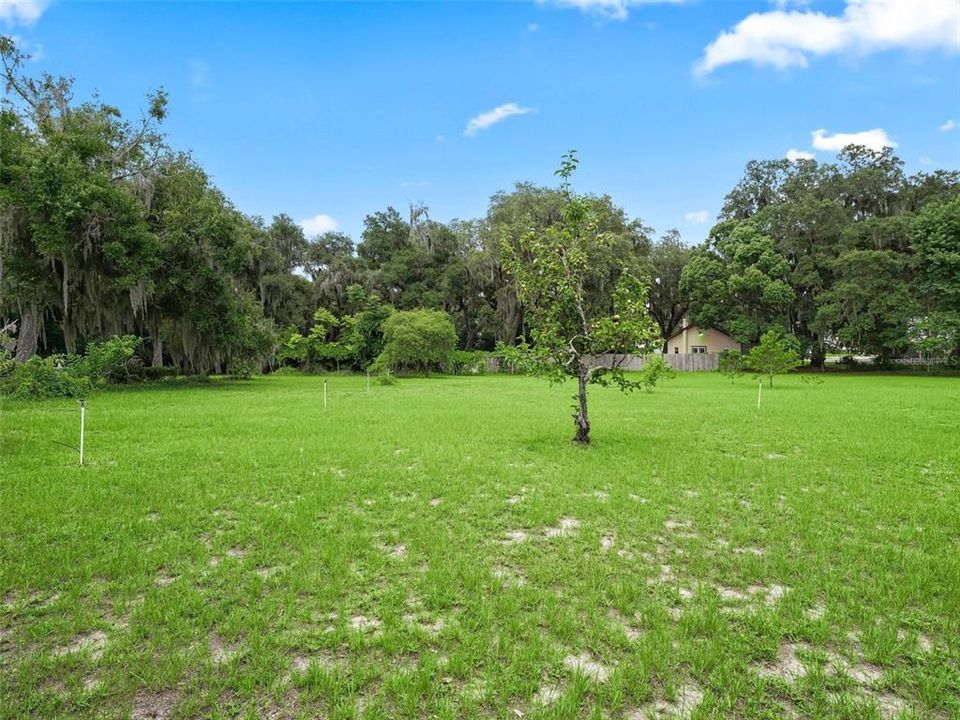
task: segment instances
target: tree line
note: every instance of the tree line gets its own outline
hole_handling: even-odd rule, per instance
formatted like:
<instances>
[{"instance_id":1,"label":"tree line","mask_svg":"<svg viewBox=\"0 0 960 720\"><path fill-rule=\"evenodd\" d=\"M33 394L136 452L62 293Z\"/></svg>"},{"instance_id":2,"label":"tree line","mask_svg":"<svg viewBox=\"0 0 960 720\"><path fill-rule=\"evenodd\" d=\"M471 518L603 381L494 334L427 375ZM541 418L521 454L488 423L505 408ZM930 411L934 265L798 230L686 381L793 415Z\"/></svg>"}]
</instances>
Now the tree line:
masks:
<instances>
[{"instance_id":1,"label":"tree line","mask_svg":"<svg viewBox=\"0 0 960 720\"><path fill-rule=\"evenodd\" d=\"M0 319L21 362L37 354L76 353L95 342L122 335L139 336L143 363L195 373L224 372L238 367L289 364L365 369L383 353L383 323L396 311L431 310L445 314L453 324L455 345L464 351L534 343L528 316L538 311L518 283L518 254L536 252L535 238L563 226L570 199L564 189L524 183L493 195L484 218L438 223L422 204L370 213L357 240L337 231L310 237L285 213L266 221L235 208L192 157L169 146L162 133L168 99L162 90L148 96L142 116L134 122L100 99L76 101L70 79L25 74L26 58L11 39L1 38L0 51L8 97L0 108ZM960 173L941 171L907 176L894 153L850 147L835 162L750 162L703 245L689 249L675 230L661 236L603 195L577 196L599 243L589 276L592 313L615 315L614 292L627 275L649 288L646 307L662 339L674 334L685 319L720 328L750 346L774 326L795 336L815 364L830 350L890 356L913 350L957 355L960 339Z\"/></svg>"}]
</instances>

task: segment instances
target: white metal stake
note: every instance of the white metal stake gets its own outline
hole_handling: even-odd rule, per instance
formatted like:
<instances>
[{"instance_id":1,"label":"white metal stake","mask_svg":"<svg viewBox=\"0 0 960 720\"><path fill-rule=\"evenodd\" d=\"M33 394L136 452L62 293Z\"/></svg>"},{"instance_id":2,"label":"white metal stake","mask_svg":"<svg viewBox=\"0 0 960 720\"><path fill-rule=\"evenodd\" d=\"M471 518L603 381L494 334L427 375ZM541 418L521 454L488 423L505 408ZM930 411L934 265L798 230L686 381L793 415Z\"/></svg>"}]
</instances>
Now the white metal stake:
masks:
<instances>
[{"instance_id":1,"label":"white metal stake","mask_svg":"<svg viewBox=\"0 0 960 720\"><path fill-rule=\"evenodd\" d=\"M367 371L366 376L366 393L369 394L370 384L370 375L369 371Z\"/></svg>"},{"instance_id":2,"label":"white metal stake","mask_svg":"<svg viewBox=\"0 0 960 720\"><path fill-rule=\"evenodd\" d=\"M758 412L760 410L763 384L761 379L758 388L758 395L757 408Z\"/></svg>"},{"instance_id":3,"label":"white metal stake","mask_svg":"<svg viewBox=\"0 0 960 720\"><path fill-rule=\"evenodd\" d=\"M85 400L80 400L80 433L79 456L79 462L82 467L84 458L84 446L85 424Z\"/></svg>"},{"instance_id":4,"label":"white metal stake","mask_svg":"<svg viewBox=\"0 0 960 720\"><path fill-rule=\"evenodd\" d=\"M327 410L327 381L325 378L323 386L323 398L324 412L328 411Z\"/></svg>"}]
</instances>

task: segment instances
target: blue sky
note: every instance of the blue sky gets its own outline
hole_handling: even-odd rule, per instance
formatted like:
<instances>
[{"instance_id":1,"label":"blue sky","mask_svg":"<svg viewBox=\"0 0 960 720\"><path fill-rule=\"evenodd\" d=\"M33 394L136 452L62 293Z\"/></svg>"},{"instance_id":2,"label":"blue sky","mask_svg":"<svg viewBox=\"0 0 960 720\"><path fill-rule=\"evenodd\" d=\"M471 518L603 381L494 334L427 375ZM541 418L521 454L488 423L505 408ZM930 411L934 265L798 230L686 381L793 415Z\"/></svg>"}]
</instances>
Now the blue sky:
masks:
<instances>
[{"instance_id":1,"label":"blue sky","mask_svg":"<svg viewBox=\"0 0 960 720\"><path fill-rule=\"evenodd\" d=\"M830 161L843 133L861 133L870 143L894 142L909 171L960 167L960 4L953 0L890 0L872 7L870 2L669 2L621 0L562 0L538 2L188 3L97 3L0 0L0 25L37 55L33 68L76 77L79 97L97 90L105 100L135 114L148 90L162 85L170 93L169 141L190 150L242 212L267 216L284 211L299 221L325 215L311 229L336 226L358 239L364 215L392 204L404 211L409 201L426 202L437 220L481 216L491 194L521 179L549 184L561 153L576 147L581 158L577 189L608 193L630 213L661 231L676 226L689 244L699 242L748 159L782 157L790 149Z\"/></svg>"}]
</instances>

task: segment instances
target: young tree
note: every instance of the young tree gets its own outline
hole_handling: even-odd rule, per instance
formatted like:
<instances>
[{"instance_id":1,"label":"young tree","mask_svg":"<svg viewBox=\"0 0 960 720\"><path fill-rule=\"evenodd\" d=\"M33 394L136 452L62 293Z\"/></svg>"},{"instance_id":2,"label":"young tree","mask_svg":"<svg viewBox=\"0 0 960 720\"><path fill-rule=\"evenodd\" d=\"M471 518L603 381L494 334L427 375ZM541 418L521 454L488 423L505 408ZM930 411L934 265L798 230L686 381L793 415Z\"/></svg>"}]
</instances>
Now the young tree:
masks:
<instances>
[{"instance_id":1,"label":"young tree","mask_svg":"<svg viewBox=\"0 0 960 720\"><path fill-rule=\"evenodd\" d=\"M578 164L575 152L564 155L559 171L563 201L557 221L543 229L534 229L520 235L514 243L504 238L502 253L505 265L516 284L533 344L522 342L513 347L501 347L508 360L521 369L557 382L576 377L578 385L574 441L584 444L591 442L586 386L593 383L606 385L612 382L625 391L635 389L639 384L626 378L620 366L627 353L647 354L659 345L659 331L647 311L647 284L640 279L639 268L634 269L611 251L614 238L599 229L594 207L589 198L575 194L571 189L570 180ZM595 357L604 354L620 355L611 368L595 365ZM619 273L610 283L611 274Z\"/></svg>"},{"instance_id":2,"label":"young tree","mask_svg":"<svg viewBox=\"0 0 960 720\"><path fill-rule=\"evenodd\" d=\"M425 376L429 376L430 366L444 361L455 347L457 340L456 330L445 312L431 310L398 311L385 320L382 326L385 343L383 351L378 361L391 368L410 366L417 367L422 370Z\"/></svg>"},{"instance_id":3,"label":"young tree","mask_svg":"<svg viewBox=\"0 0 960 720\"><path fill-rule=\"evenodd\" d=\"M767 375L769 386L773 387L773 375L782 374L794 369L802 363L802 359L797 351L798 341L792 336L786 335L782 332L774 329L763 334L758 345L749 352L745 359L744 364L761 375Z\"/></svg>"}]
</instances>

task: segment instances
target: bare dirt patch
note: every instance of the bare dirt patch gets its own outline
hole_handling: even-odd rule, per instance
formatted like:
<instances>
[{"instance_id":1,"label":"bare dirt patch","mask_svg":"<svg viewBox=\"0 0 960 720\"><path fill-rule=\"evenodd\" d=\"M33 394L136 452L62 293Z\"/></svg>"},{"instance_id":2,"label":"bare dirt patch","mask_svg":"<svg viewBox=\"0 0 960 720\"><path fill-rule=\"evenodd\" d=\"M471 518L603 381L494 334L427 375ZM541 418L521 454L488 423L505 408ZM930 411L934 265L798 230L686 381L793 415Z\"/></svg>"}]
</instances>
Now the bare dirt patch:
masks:
<instances>
[{"instance_id":1,"label":"bare dirt patch","mask_svg":"<svg viewBox=\"0 0 960 720\"><path fill-rule=\"evenodd\" d=\"M512 531L508 531L505 535L505 537L501 544L518 544L526 542L528 540L528 536L527 532L520 530L516 530Z\"/></svg>"},{"instance_id":2,"label":"bare dirt patch","mask_svg":"<svg viewBox=\"0 0 960 720\"><path fill-rule=\"evenodd\" d=\"M382 549L391 559L401 560L405 558L407 552L405 544L401 543L394 545L384 545Z\"/></svg>"},{"instance_id":3,"label":"bare dirt patch","mask_svg":"<svg viewBox=\"0 0 960 720\"><path fill-rule=\"evenodd\" d=\"M666 564L661 564L659 574L657 578L650 578L646 581L649 585L658 584L672 584L676 582L677 578L670 565Z\"/></svg>"},{"instance_id":4,"label":"bare dirt patch","mask_svg":"<svg viewBox=\"0 0 960 720\"><path fill-rule=\"evenodd\" d=\"M641 629L629 623L615 608L611 608L608 612L609 619L622 630L627 639L633 641L639 639L643 634Z\"/></svg>"},{"instance_id":5,"label":"bare dirt patch","mask_svg":"<svg viewBox=\"0 0 960 720\"><path fill-rule=\"evenodd\" d=\"M775 677L790 682L806 675L806 668L796 653L801 650L809 652L810 646L804 643L785 643L779 647L776 661L765 661L752 666L759 676L767 678Z\"/></svg>"},{"instance_id":6,"label":"bare dirt patch","mask_svg":"<svg viewBox=\"0 0 960 720\"><path fill-rule=\"evenodd\" d=\"M506 566L497 564L493 566L491 572L494 578L504 587L522 587L526 584L526 580L520 572Z\"/></svg>"},{"instance_id":7,"label":"bare dirt patch","mask_svg":"<svg viewBox=\"0 0 960 720\"><path fill-rule=\"evenodd\" d=\"M904 700L898 696L888 692L880 693L867 692L867 697L876 702L880 715L883 720L892 720L905 714L911 709L909 704Z\"/></svg>"},{"instance_id":8,"label":"bare dirt patch","mask_svg":"<svg viewBox=\"0 0 960 720\"><path fill-rule=\"evenodd\" d=\"M883 675L883 670L879 667L870 663L860 662L848 666L845 670L846 675L859 684L864 686L871 685L882 679Z\"/></svg>"},{"instance_id":9,"label":"bare dirt patch","mask_svg":"<svg viewBox=\"0 0 960 720\"><path fill-rule=\"evenodd\" d=\"M332 668L335 664L335 660L329 655L325 653L314 653L309 655L301 653L297 653L293 655L291 663L293 671L299 674L305 673L309 670L311 663L315 664L322 668L327 669Z\"/></svg>"},{"instance_id":10,"label":"bare dirt patch","mask_svg":"<svg viewBox=\"0 0 960 720\"><path fill-rule=\"evenodd\" d=\"M380 628L381 623L378 619L369 617L362 615L355 615L350 618L347 623L347 626L352 630L360 632L376 631Z\"/></svg>"},{"instance_id":11,"label":"bare dirt patch","mask_svg":"<svg viewBox=\"0 0 960 720\"><path fill-rule=\"evenodd\" d=\"M172 711L178 700L176 693L170 690L160 691L152 691L142 690L134 698L131 716L131 720L165 720L172 717Z\"/></svg>"},{"instance_id":12,"label":"bare dirt patch","mask_svg":"<svg viewBox=\"0 0 960 720\"><path fill-rule=\"evenodd\" d=\"M226 551L226 556L232 559L242 559L245 554L245 550L238 546L233 546Z\"/></svg>"},{"instance_id":13,"label":"bare dirt patch","mask_svg":"<svg viewBox=\"0 0 960 720\"><path fill-rule=\"evenodd\" d=\"M588 653L584 652L577 655L569 655L564 658L564 666L572 672L582 674L594 681L600 683L606 682L609 677L609 669L600 663Z\"/></svg>"},{"instance_id":14,"label":"bare dirt patch","mask_svg":"<svg viewBox=\"0 0 960 720\"><path fill-rule=\"evenodd\" d=\"M658 720L668 718L676 718L683 719L690 718L703 699L703 693L696 684L691 682L679 688L673 701L662 699L648 703L627 713L627 720Z\"/></svg>"},{"instance_id":15,"label":"bare dirt patch","mask_svg":"<svg viewBox=\"0 0 960 720\"><path fill-rule=\"evenodd\" d=\"M573 534L576 530L580 528L580 521L572 517L565 517L560 519L556 527L546 528L545 533L546 537L551 538L562 537L566 537Z\"/></svg>"},{"instance_id":16,"label":"bare dirt patch","mask_svg":"<svg viewBox=\"0 0 960 720\"><path fill-rule=\"evenodd\" d=\"M789 589L778 584L773 584L766 589L764 601L768 606L772 606L785 596Z\"/></svg>"},{"instance_id":17,"label":"bare dirt patch","mask_svg":"<svg viewBox=\"0 0 960 720\"><path fill-rule=\"evenodd\" d=\"M812 607L805 610L804 614L807 619L813 621L817 621L823 618L826 613L826 606L822 603L818 603Z\"/></svg>"},{"instance_id":18,"label":"bare dirt patch","mask_svg":"<svg viewBox=\"0 0 960 720\"><path fill-rule=\"evenodd\" d=\"M214 663L218 665L225 664L230 662L239 655L239 647L235 644L229 644L222 638L216 634L212 634L209 639L208 644L209 652Z\"/></svg>"},{"instance_id":19,"label":"bare dirt patch","mask_svg":"<svg viewBox=\"0 0 960 720\"><path fill-rule=\"evenodd\" d=\"M262 579L267 579L275 575L285 569L285 566L279 565L277 566L260 566L255 569L255 573Z\"/></svg>"},{"instance_id":20,"label":"bare dirt patch","mask_svg":"<svg viewBox=\"0 0 960 720\"><path fill-rule=\"evenodd\" d=\"M541 706L546 706L555 703L561 696L563 691L561 686L554 684L548 684L541 686L533 698L533 704ZM522 718L522 712L518 715Z\"/></svg>"},{"instance_id":21,"label":"bare dirt patch","mask_svg":"<svg viewBox=\"0 0 960 720\"><path fill-rule=\"evenodd\" d=\"M170 585L176 581L177 577L169 574L164 570L160 570L155 577L155 584L160 587L165 587Z\"/></svg>"},{"instance_id":22,"label":"bare dirt patch","mask_svg":"<svg viewBox=\"0 0 960 720\"><path fill-rule=\"evenodd\" d=\"M750 599L750 594L735 588L724 586L717 586L716 589L721 599L725 601L737 601L742 602Z\"/></svg>"},{"instance_id":23,"label":"bare dirt patch","mask_svg":"<svg viewBox=\"0 0 960 720\"><path fill-rule=\"evenodd\" d=\"M615 545L615 540L613 536L605 535L600 538L600 548L601 552L605 553L609 551Z\"/></svg>"},{"instance_id":24,"label":"bare dirt patch","mask_svg":"<svg viewBox=\"0 0 960 720\"><path fill-rule=\"evenodd\" d=\"M59 648L53 653L57 656L88 652L93 660L97 660L102 656L108 641L107 635L103 631L96 630L78 635L72 640L70 644Z\"/></svg>"}]
</instances>

